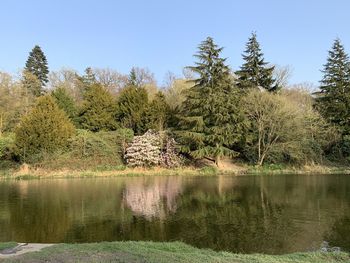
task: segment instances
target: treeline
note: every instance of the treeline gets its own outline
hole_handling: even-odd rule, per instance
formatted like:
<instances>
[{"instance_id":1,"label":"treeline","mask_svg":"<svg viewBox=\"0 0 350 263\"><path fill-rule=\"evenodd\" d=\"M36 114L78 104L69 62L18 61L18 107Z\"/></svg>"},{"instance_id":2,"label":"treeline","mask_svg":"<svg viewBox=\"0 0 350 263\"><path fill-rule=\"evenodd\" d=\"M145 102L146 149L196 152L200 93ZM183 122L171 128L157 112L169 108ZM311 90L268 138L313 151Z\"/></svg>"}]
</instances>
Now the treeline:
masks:
<instances>
[{"instance_id":1,"label":"treeline","mask_svg":"<svg viewBox=\"0 0 350 263\"><path fill-rule=\"evenodd\" d=\"M244 161L260 165L267 163L287 163L292 164L323 163L329 161L347 163L350 152L350 66L349 59L340 41L335 40L323 70L324 77L321 81L320 91L313 93L302 87L288 87L286 80L289 73L288 69L279 69L266 62L255 33L253 33L247 42L243 57L244 63L237 71L233 71L221 55L223 48L218 46L210 36L199 45L194 66L186 67L183 78L176 78L170 73L165 87L158 87L153 75L146 69L132 68L128 77L110 69L86 69L83 75L68 69L50 73L45 55L39 46L35 46L30 53L24 69L19 78L0 72L0 156L2 164L16 164L24 162L36 164L55 163L58 167L67 166L77 168L100 165L122 165L128 155L138 165L157 165L175 160L192 161L205 158L218 164L223 156L237 157ZM152 155L152 161L134 155ZM162 157L154 159L155 153Z\"/></svg>"}]
</instances>

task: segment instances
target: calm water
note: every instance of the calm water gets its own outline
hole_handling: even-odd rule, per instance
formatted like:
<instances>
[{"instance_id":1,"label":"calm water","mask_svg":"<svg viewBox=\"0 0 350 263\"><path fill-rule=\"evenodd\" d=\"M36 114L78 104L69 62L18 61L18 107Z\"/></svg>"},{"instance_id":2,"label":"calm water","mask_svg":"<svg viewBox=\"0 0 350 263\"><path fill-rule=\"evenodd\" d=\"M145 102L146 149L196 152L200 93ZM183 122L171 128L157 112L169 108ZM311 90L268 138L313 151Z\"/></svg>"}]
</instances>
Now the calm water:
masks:
<instances>
[{"instance_id":1,"label":"calm water","mask_svg":"<svg viewBox=\"0 0 350 263\"><path fill-rule=\"evenodd\" d=\"M84 242L126 240L182 241L195 246L244 253L261 252L275 254L318 249L323 241L327 241L333 246L339 246L345 250L350 250L350 176L294 176L275 175L277 176L207 177L152 177L40 180L24 181L0 181L0 241L37 242Z\"/></svg>"}]
</instances>

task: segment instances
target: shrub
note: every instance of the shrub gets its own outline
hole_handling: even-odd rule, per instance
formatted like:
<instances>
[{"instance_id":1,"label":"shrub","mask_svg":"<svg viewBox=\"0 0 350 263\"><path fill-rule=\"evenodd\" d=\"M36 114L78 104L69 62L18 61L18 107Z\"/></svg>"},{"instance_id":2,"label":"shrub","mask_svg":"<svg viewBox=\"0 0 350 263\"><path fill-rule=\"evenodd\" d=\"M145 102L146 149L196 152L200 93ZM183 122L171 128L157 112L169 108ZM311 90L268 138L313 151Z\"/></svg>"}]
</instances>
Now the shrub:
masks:
<instances>
[{"instance_id":1,"label":"shrub","mask_svg":"<svg viewBox=\"0 0 350 263\"><path fill-rule=\"evenodd\" d=\"M52 97L48 95L38 98L36 105L29 114L25 115L22 119L19 126L15 132L15 141L19 154L24 161L30 161L37 156L38 156L48 153L52 153L58 150L65 149L68 145L68 139L73 135L75 130L73 125L68 118L63 110L59 109L59 108Z\"/></svg>"},{"instance_id":2,"label":"shrub","mask_svg":"<svg viewBox=\"0 0 350 263\"><path fill-rule=\"evenodd\" d=\"M156 132L152 130L148 130L144 135L139 136L135 136L133 140L127 148L126 151L125 158L128 165L133 167L142 166L146 167L155 166L159 165L167 167L175 167L180 165L181 160L176 151L176 143L174 139L169 137L163 132Z\"/></svg>"}]
</instances>

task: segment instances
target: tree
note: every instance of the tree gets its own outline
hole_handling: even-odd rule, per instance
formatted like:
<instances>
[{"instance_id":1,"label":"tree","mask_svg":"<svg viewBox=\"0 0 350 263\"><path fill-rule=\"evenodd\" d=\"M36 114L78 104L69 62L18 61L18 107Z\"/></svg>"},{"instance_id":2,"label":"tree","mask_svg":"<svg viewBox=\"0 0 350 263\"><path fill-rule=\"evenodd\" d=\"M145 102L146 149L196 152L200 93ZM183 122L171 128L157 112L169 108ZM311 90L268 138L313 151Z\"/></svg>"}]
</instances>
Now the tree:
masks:
<instances>
[{"instance_id":1,"label":"tree","mask_svg":"<svg viewBox=\"0 0 350 263\"><path fill-rule=\"evenodd\" d=\"M312 99L310 95L306 95L299 91L290 91L286 94L277 94L252 90L247 95L242 102L247 118L250 122L250 128L246 135L251 139L246 145L245 154L250 160L254 161L257 165L261 165L266 161L279 163L284 162L297 162L302 163L320 161L324 153L324 149L337 137L335 131L316 113L312 107Z\"/></svg>"},{"instance_id":2,"label":"tree","mask_svg":"<svg viewBox=\"0 0 350 263\"><path fill-rule=\"evenodd\" d=\"M229 68L225 63L226 59L220 57L223 48L218 47L214 42L212 38L209 37L199 45L199 50L195 57L199 59L195 66L189 68L197 74L198 78L193 81L193 86L189 89L181 111L182 116L177 133L179 137L179 142L182 146L182 150L188 153L195 158L207 158L213 160L218 165L220 157L224 155L235 156L239 153L232 150L232 146L241 140L243 127L243 116L239 108L237 107L239 98L239 90L233 85Z\"/></svg>"},{"instance_id":3,"label":"tree","mask_svg":"<svg viewBox=\"0 0 350 263\"><path fill-rule=\"evenodd\" d=\"M145 114L146 114L145 121L146 129L154 129L152 130L162 131L165 127L166 129L167 120L169 112L169 107L166 101L165 97L163 93L159 91L155 96L155 97L148 106L146 111Z\"/></svg>"},{"instance_id":4,"label":"tree","mask_svg":"<svg viewBox=\"0 0 350 263\"><path fill-rule=\"evenodd\" d=\"M44 87L48 81L48 74L49 72L47 60L45 55L41 49L40 46L36 45L32 50L30 53L25 66L25 71L29 72L35 76L37 77L41 84L41 89ZM41 94L42 93L42 89L39 93Z\"/></svg>"},{"instance_id":5,"label":"tree","mask_svg":"<svg viewBox=\"0 0 350 263\"><path fill-rule=\"evenodd\" d=\"M74 124L75 121L77 116L77 110L73 99L69 94L66 88L62 87L59 87L54 90L53 90L51 94L59 108L63 110Z\"/></svg>"},{"instance_id":6,"label":"tree","mask_svg":"<svg viewBox=\"0 0 350 263\"><path fill-rule=\"evenodd\" d=\"M329 121L337 125L343 134L349 134L350 130L350 68L349 59L340 40L336 38L331 49L328 53L327 63L324 65L323 74L323 78L321 81L320 91L316 99L318 111Z\"/></svg>"},{"instance_id":7,"label":"tree","mask_svg":"<svg viewBox=\"0 0 350 263\"><path fill-rule=\"evenodd\" d=\"M145 89L141 87L132 86L128 86L122 90L118 98L117 105L117 120L121 123L123 127L132 129L136 135L142 134L145 130L145 124L144 119L145 115L148 105L148 95Z\"/></svg>"},{"instance_id":8,"label":"tree","mask_svg":"<svg viewBox=\"0 0 350 263\"><path fill-rule=\"evenodd\" d=\"M128 85L133 86L138 86L139 82L138 84L137 78L136 71L134 67L133 67L130 72L128 79Z\"/></svg>"},{"instance_id":9,"label":"tree","mask_svg":"<svg viewBox=\"0 0 350 263\"><path fill-rule=\"evenodd\" d=\"M35 106L31 112L23 117L18 128L15 130L15 138L16 146L18 147L20 156L25 160L32 155L55 152L57 150L62 149L67 146L68 140L74 133L75 130L73 125L65 114L57 105L52 97L48 95L39 98Z\"/></svg>"},{"instance_id":10,"label":"tree","mask_svg":"<svg viewBox=\"0 0 350 263\"><path fill-rule=\"evenodd\" d=\"M115 130L118 126L115 119L115 113L116 111L115 106L115 102L114 98L104 87L99 84L93 84L88 87L84 93L84 100L79 112L79 121L82 128L90 130L95 132L103 130Z\"/></svg>"},{"instance_id":11,"label":"tree","mask_svg":"<svg viewBox=\"0 0 350 263\"><path fill-rule=\"evenodd\" d=\"M267 62L265 62L262 52L255 33L252 34L247 43L246 46L245 54L242 55L245 62L236 73L238 76L238 86L242 89L257 88L261 88L265 89L269 91L275 91L280 89L280 87L276 85L273 75L274 68L273 66L269 67Z\"/></svg>"},{"instance_id":12,"label":"tree","mask_svg":"<svg viewBox=\"0 0 350 263\"><path fill-rule=\"evenodd\" d=\"M42 85L40 81L37 76L32 73L28 71L24 71L22 75L22 84L25 89L26 89L27 93L30 93L32 96L37 97L41 96L43 93Z\"/></svg>"}]
</instances>

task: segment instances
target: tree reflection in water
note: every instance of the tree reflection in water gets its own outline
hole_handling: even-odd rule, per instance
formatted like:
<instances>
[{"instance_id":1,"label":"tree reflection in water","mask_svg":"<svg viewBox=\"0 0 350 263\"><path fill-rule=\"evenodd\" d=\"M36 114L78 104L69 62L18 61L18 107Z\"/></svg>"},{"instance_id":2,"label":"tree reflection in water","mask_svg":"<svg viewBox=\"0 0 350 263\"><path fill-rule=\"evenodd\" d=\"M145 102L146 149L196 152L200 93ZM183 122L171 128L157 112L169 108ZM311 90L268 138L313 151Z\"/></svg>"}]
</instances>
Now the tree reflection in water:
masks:
<instances>
[{"instance_id":1,"label":"tree reflection in water","mask_svg":"<svg viewBox=\"0 0 350 263\"><path fill-rule=\"evenodd\" d=\"M207 177L140 177L19 181L0 181L0 241L37 242L89 242L123 240L183 241L194 246L245 253L261 252L275 254L318 249L323 241L328 241L331 246L339 246L344 249L350 249L350 190L350 176L291 176L277 175L275 176L247 176L239 177L229 176Z\"/></svg>"}]
</instances>

